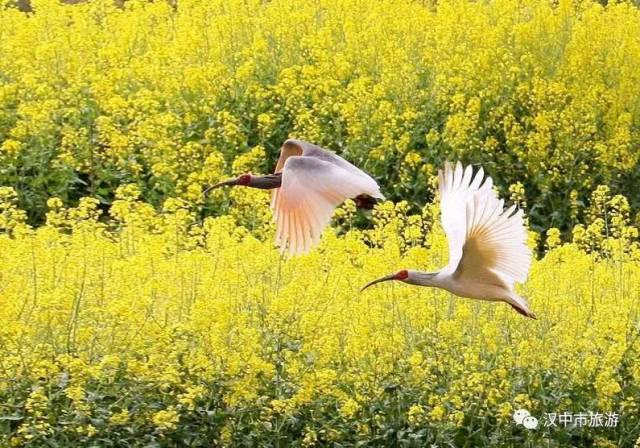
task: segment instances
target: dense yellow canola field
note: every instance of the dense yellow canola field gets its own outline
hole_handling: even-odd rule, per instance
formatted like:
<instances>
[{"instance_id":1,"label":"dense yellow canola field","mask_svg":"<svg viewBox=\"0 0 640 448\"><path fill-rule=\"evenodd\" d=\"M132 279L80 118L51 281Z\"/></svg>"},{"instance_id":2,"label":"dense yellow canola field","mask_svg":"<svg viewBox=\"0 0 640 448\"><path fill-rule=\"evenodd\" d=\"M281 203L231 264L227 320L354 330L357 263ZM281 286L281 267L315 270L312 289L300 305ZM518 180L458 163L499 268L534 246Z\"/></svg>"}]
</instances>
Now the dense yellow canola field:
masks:
<instances>
[{"instance_id":1,"label":"dense yellow canola field","mask_svg":"<svg viewBox=\"0 0 640 448\"><path fill-rule=\"evenodd\" d=\"M349 231L344 237L327 230L319 248L306 256L290 259L281 257L272 243L273 230L267 230L267 241L258 240L228 217L210 218L198 225L182 201L168 201L160 214L136 199L136 187L121 188L109 227L97 220L96 201L85 199L77 209L62 209L58 200L51 200L47 226L29 230L10 190L3 189L2 223L6 233L0 236L0 415L16 417L3 423L0 441L17 446L29 441L41 447L45 440L89 445L104 439L169 444L187 440L207 446L234 443L354 443L358 440L422 443L523 444L565 446L571 435L582 443L614 441L630 446L637 436L638 415L640 278L639 253L613 252L617 260L600 260L571 244L554 247L542 260L534 262L529 281L518 290L527 297L539 320L524 319L508 306L456 298L440 290L392 284L358 292L365 281L402 268L436 269L446 263L447 242L430 214L405 218L401 208L386 203L375 211L375 227L370 231ZM614 411L622 414L620 428L527 431L512 424L511 413L520 406L541 417L543 412ZM419 245L409 241L425 227L434 228Z\"/></svg>"},{"instance_id":2,"label":"dense yellow canola field","mask_svg":"<svg viewBox=\"0 0 640 448\"><path fill-rule=\"evenodd\" d=\"M601 5L590 1L495 0L478 2L447 0L437 2L330 0L179 0L177 10L167 2L129 1L120 9L110 0L97 0L71 6L52 0L33 0L34 14L1 7L0 13L0 446L351 446L360 442L376 446L633 446L639 438L640 364L638 202L637 188L640 135L640 10L628 2ZM405 268L435 270L446 263L446 241L439 227L437 206L425 205L435 194L435 173L445 159L484 165L504 197L525 208L532 228L546 231L544 239L532 233L532 245L549 249L517 292L528 298L538 321L522 318L505 305L459 299L437 290L385 283L360 294L359 287L375 277ZM280 144L290 136L329 147L376 177L387 197L408 202L381 203L370 218L356 214L352 201L339 209L318 250L297 259L282 258L272 244L273 228L265 192L237 189L202 195L203 188L233 173L271 171ZM618 412L617 427L524 429L510 417L520 407L541 418L545 413Z\"/></svg>"},{"instance_id":3,"label":"dense yellow canola field","mask_svg":"<svg viewBox=\"0 0 640 448\"><path fill-rule=\"evenodd\" d=\"M272 170L278 148L287 137L298 137L336 151L380 180L388 197L423 204L430 195L427 185L445 159L460 159L487 167L504 194L511 185L525 187L532 223L539 231L555 225L565 232L584 219L580 206L599 183L609 185L614 193L627 194L638 182L640 99L640 10L629 3L612 3L607 7L591 1L498 0L487 2L448 0L438 2L330 0L212 0L181 0L176 10L167 2L127 1L124 9L115 8L113 0L94 0L78 5L64 5L55 0L33 0L34 14L25 14L9 8L0 12L0 163L11 168L0 172L2 185L20 185L20 202L35 223L43 221L47 199L54 194L70 205L81 196L97 196L108 202L121 182L139 182L144 198L158 207L168 197L176 196L202 204L201 188L230 172ZM223 201L207 205L211 213L225 207Z\"/></svg>"}]
</instances>

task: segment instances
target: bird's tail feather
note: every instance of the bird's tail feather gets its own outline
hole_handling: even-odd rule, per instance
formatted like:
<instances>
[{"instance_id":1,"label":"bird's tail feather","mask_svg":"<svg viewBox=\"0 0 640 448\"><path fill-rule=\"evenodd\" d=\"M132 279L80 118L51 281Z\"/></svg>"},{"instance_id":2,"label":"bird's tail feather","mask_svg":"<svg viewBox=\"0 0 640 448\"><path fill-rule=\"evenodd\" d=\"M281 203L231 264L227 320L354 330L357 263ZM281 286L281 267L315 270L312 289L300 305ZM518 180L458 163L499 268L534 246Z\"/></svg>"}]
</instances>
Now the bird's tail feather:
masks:
<instances>
[{"instance_id":1,"label":"bird's tail feather","mask_svg":"<svg viewBox=\"0 0 640 448\"><path fill-rule=\"evenodd\" d=\"M515 294L513 294L508 302L514 309L516 311L523 316L528 317L533 319L537 319L536 315L529 309L527 302L525 299Z\"/></svg>"}]
</instances>

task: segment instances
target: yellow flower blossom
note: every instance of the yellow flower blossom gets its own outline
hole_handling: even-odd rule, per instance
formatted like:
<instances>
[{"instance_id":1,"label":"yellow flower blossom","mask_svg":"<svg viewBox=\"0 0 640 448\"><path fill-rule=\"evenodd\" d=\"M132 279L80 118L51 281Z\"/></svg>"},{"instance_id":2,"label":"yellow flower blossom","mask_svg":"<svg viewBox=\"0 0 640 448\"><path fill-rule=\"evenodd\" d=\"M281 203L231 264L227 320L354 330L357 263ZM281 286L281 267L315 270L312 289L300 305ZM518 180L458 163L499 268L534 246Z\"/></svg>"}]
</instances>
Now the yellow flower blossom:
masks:
<instances>
[{"instance_id":1,"label":"yellow flower blossom","mask_svg":"<svg viewBox=\"0 0 640 448\"><path fill-rule=\"evenodd\" d=\"M348 445L398 442L401 434L417 446L463 439L469 446L518 445L527 437L538 444L542 432L524 434L512 421L513 412L622 411L619 428L570 433L577 446L633 446L638 425L640 262L637 168L639 159L640 10L630 2L521 0L459 1L254 0L83 2L32 0L33 12L23 13L12 6L0 7L0 439L0 446L79 446L104 444L227 445ZM537 321L525 320L505 304L459 299L444 291L390 282L359 292L365 282L400 269L435 271L448 263L448 243L439 221L437 172L445 159L478 164L493 176L500 195L530 211L529 245L536 254L527 282L516 287L539 317ZM205 187L242 172L271 173L284 138L305 139L331 149L373 175L389 198L369 212L358 211L350 199L338 208L317 249L291 260L278 254L268 192L241 187L202 192ZM564 444L560 431L544 433L552 445Z\"/></svg>"},{"instance_id":2,"label":"yellow flower blossom","mask_svg":"<svg viewBox=\"0 0 640 448\"><path fill-rule=\"evenodd\" d=\"M173 409L169 408L169 409L159 411L152 415L152 421L156 428L161 432L170 431L176 428L180 418L177 412Z\"/></svg>"}]
</instances>

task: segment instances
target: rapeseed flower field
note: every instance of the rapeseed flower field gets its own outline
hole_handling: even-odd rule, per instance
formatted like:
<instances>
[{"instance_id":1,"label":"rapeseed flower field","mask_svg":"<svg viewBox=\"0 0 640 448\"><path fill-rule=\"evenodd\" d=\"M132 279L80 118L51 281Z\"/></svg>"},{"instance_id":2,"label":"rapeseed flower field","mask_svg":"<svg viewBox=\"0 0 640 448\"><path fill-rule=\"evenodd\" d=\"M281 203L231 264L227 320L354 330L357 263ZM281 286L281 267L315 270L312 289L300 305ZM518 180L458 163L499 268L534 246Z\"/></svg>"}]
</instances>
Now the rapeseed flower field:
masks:
<instances>
[{"instance_id":1,"label":"rapeseed flower field","mask_svg":"<svg viewBox=\"0 0 640 448\"><path fill-rule=\"evenodd\" d=\"M0 447L250 446L640 447L640 275L639 210L640 10L629 2L512 0L468 1L245 0L164 2L93 0L71 5L51 0L33 0L31 12L0 6ZM501 195L525 209L536 260L518 293L527 298L538 319L525 319L506 305L461 299L441 290L389 283L359 292L366 281L403 268L435 270L447 264L447 242L439 223L435 173L445 159L481 164L494 179ZM267 192L239 188L203 195L204 188L233 174L272 171L281 143L292 136L330 148L375 176L389 200L364 213L350 200L337 210L317 249L297 258L282 257L273 243L274 231ZM513 421L518 410L525 410L540 421L532 430Z\"/></svg>"},{"instance_id":2,"label":"rapeseed flower field","mask_svg":"<svg viewBox=\"0 0 640 448\"><path fill-rule=\"evenodd\" d=\"M638 181L640 100L640 10L628 2L612 2L606 7L594 1L499 0L486 2L447 0L441 2L330 0L228 0L164 2L127 1L121 9L111 0L94 0L66 6L55 0L33 0L31 14L10 8L0 11L0 163L8 168L0 171L0 185L19 185L20 203L32 223L43 223L48 198L54 195L70 206L86 195L110 204L118 184L138 183L144 199L158 207L170 196L202 203L201 190L227 171L270 172L283 140L292 136L334 150L385 183L385 196L422 205L432 197L428 182L446 159L482 164L505 193L510 186L523 189L534 230L558 227L566 240L573 226L583 221L584 204L598 184L607 184L615 194L626 194L635 212L639 209ZM224 202L202 204L208 214L226 211Z\"/></svg>"},{"instance_id":3,"label":"rapeseed flower field","mask_svg":"<svg viewBox=\"0 0 640 448\"><path fill-rule=\"evenodd\" d=\"M560 244L551 231L548 254L534 264L529 280L521 289L540 318L536 321L523 318L506 305L479 303L433 289L396 285L358 292L367 280L401 266L434 269L446 264L447 244L430 205L420 215L407 216L407 204L383 203L374 212L375 227L371 230L327 231L318 250L292 260L282 257L269 239L262 241L227 215L198 222L185 202L170 199L159 212L140 200L137 186L120 187L107 225L102 221L96 199L86 198L75 208L64 208L59 199L50 199L46 224L34 229L25 224L26 214L15 207L16 194L6 187L1 191L2 205L0 327L0 443L7 446L112 446L353 445L359 442L383 446L588 446L632 446L639 435L640 248L621 237L599 238L600 245L611 250L608 258L586 251L582 243ZM610 428L547 428L529 432L513 424L512 413L522 407L539 416L544 412L614 412L620 415L619 425ZM340 213L351 214L347 205Z\"/></svg>"}]
</instances>

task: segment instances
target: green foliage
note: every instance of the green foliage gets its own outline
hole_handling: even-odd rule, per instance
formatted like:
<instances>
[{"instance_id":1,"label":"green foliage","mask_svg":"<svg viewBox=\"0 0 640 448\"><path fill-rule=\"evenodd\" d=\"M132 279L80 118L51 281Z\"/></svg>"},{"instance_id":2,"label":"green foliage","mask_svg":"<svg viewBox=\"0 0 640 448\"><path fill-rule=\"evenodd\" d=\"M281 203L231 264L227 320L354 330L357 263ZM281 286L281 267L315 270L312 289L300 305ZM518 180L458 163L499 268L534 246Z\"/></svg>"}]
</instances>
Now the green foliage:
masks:
<instances>
[{"instance_id":1,"label":"green foliage","mask_svg":"<svg viewBox=\"0 0 640 448\"><path fill-rule=\"evenodd\" d=\"M75 5L45 0L33 2L34 13L26 14L9 7L0 11L0 160L0 184L18 187L20 206L28 212L30 223L43 223L47 198L55 195L71 206L82 196L97 196L107 208L119 183L137 182L144 200L158 206L168 197L177 196L191 202L203 201L196 192L229 173L235 158L260 147L265 156L246 168L267 173L273 168L281 142L293 135L332 149L378 178L390 200L407 200L416 211L433 197L430 181L445 159L481 164L493 177L504 196L516 184L523 186L531 226L538 231L557 226L565 235L575 224L586 222L582 207L598 184L608 185L612 193L627 195L633 216L638 212L640 87L640 45L635 38L640 32L640 11L625 1L604 6L591 1L552 3L540 0L475 2L449 0L435 4L377 1L364 8L356 2L333 1L213 2L180 1L176 9L164 2L129 1L120 9L110 0L97 0ZM224 203L204 203L204 214L224 212Z\"/></svg>"}]
</instances>

